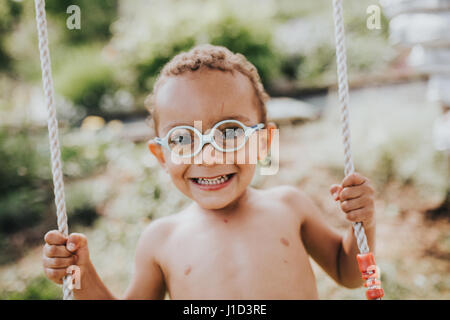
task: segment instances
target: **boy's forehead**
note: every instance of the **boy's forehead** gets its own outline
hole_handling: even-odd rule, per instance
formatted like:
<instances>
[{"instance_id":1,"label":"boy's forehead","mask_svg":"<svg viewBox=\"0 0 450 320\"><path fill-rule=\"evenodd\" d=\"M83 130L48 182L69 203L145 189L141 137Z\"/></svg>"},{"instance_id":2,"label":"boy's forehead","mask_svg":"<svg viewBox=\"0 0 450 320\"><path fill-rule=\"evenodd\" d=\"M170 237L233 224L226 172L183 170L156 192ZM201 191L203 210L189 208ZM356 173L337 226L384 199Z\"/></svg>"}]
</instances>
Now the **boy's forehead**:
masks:
<instances>
[{"instance_id":1,"label":"boy's forehead","mask_svg":"<svg viewBox=\"0 0 450 320\"><path fill-rule=\"evenodd\" d=\"M199 70L195 72L188 72L180 76L168 77L159 89L156 95L155 103L156 111L158 114L158 127L161 128L161 132L167 132L169 128L180 123L188 124L192 125L194 121L202 121L202 125L211 125L218 121L227 118L239 118L253 122L257 121L259 116L255 93L252 85L247 77L238 72L233 73L216 70Z\"/></svg>"}]
</instances>

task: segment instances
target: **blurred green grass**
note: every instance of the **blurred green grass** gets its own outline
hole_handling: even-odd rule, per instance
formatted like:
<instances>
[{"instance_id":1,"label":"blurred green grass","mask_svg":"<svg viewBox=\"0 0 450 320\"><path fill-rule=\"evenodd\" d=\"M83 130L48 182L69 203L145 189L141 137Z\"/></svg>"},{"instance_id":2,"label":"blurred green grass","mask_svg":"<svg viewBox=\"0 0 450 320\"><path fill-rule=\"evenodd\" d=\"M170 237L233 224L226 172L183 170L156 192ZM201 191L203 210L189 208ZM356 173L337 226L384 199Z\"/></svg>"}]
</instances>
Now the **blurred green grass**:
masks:
<instances>
[{"instance_id":1,"label":"blurred green grass","mask_svg":"<svg viewBox=\"0 0 450 320\"><path fill-rule=\"evenodd\" d=\"M0 300L62 300L62 294L61 290L59 286L51 282L44 276L40 276L30 280L27 285L27 286L23 291L19 291L5 292L0 293Z\"/></svg>"}]
</instances>

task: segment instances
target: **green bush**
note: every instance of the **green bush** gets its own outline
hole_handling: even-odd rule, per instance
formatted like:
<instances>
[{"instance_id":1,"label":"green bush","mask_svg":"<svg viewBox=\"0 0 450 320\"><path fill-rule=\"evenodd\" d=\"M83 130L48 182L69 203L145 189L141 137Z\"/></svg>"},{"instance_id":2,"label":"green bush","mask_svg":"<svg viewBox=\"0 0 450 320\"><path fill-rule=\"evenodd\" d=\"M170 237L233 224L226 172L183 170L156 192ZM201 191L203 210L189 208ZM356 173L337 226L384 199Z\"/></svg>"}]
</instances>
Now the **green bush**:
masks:
<instances>
[{"instance_id":1,"label":"green bush","mask_svg":"<svg viewBox=\"0 0 450 320\"><path fill-rule=\"evenodd\" d=\"M50 167L47 132L34 132L28 129L17 129L5 128L0 130L0 236L12 234L36 226L45 221L46 216L53 215L53 194ZM64 143L61 148L61 157L65 176L71 178L81 178L92 174L103 168L107 161L105 153L110 141L106 140L101 142L95 141L88 137L82 140L80 136L69 137L65 140L73 140L77 143ZM90 224L94 221L97 215L95 211L95 202L91 205L79 206L74 210L74 223L83 225Z\"/></svg>"},{"instance_id":2,"label":"green bush","mask_svg":"<svg viewBox=\"0 0 450 320\"><path fill-rule=\"evenodd\" d=\"M98 145L66 145L61 148L61 160L64 165L63 167L63 171L66 176L72 178L79 178L88 176L104 168L107 160L104 153L107 146L108 145L99 143Z\"/></svg>"},{"instance_id":3,"label":"green bush","mask_svg":"<svg viewBox=\"0 0 450 320\"><path fill-rule=\"evenodd\" d=\"M272 43L272 34L267 30L263 29L257 30L253 25L237 19L231 16L227 16L220 20L213 23L207 27L207 32L205 40L211 44L224 46L234 52L243 54L251 62L256 66L263 82L266 86L276 76L280 73L281 60ZM162 44L150 44L158 47L158 49L149 54L148 58L138 63L135 67L137 75L137 82L139 89L142 93L148 93L152 88L157 75L165 64L178 53L188 50L197 44L196 35L187 34L185 35L177 35L173 37L168 37L167 42Z\"/></svg>"},{"instance_id":4,"label":"green bush","mask_svg":"<svg viewBox=\"0 0 450 320\"><path fill-rule=\"evenodd\" d=\"M103 41L108 40L111 35L110 25L117 17L118 0L98 0L94 1L88 0L59 0L57 1L46 1L46 11L57 23L60 29L63 30L65 40L73 44L90 43L93 41ZM81 28L78 30L69 30L66 26L66 21L69 16L66 12L67 8L71 5L77 5L80 7L81 15Z\"/></svg>"},{"instance_id":5,"label":"green bush","mask_svg":"<svg viewBox=\"0 0 450 320\"><path fill-rule=\"evenodd\" d=\"M306 57L305 56L300 54L295 54L297 55L286 55L282 57L280 69L282 74L289 80L291 81L296 80L298 76L299 70L301 70L302 66L305 62Z\"/></svg>"},{"instance_id":6,"label":"green bush","mask_svg":"<svg viewBox=\"0 0 450 320\"><path fill-rule=\"evenodd\" d=\"M303 1L281 0L273 0L276 1L275 14L277 18L283 21L300 17L305 17L317 12L322 12L327 10L331 10L332 6L331 2L327 0Z\"/></svg>"},{"instance_id":7,"label":"green bush","mask_svg":"<svg viewBox=\"0 0 450 320\"><path fill-rule=\"evenodd\" d=\"M23 131L19 130L0 129L0 194L4 194L11 190L31 184L33 179L35 165L36 155L34 148L33 142L27 138L27 133Z\"/></svg>"},{"instance_id":8,"label":"green bush","mask_svg":"<svg viewBox=\"0 0 450 320\"><path fill-rule=\"evenodd\" d=\"M31 226L39 222L42 217L42 203L45 199L42 192L38 191L38 187L44 190L49 187L48 181L49 177L40 177L39 166L44 163L48 165L48 160L43 158L36 150L36 140L31 136L35 134L25 129L2 129L0 135L0 233L11 233L25 227Z\"/></svg>"},{"instance_id":9,"label":"green bush","mask_svg":"<svg viewBox=\"0 0 450 320\"><path fill-rule=\"evenodd\" d=\"M9 69L10 63L11 63L11 59L4 48L4 47L1 40L0 43L0 70L3 71ZM0 33L0 38L1 36L1 31Z\"/></svg>"},{"instance_id":10,"label":"green bush","mask_svg":"<svg viewBox=\"0 0 450 320\"><path fill-rule=\"evenodd\" d=\"M37 134L27 129L20 129L5 128L0 130L0 234L11 234L25 228L31 227L39 223L43 218L46 206L49 200L48 196L51 192L50 176L48 171L41 169L49 166L49 160L38 152Z\"/></svg>"},{"instance_id":11,"label":"green bush","mask_svg":"<svg viewBox=\"0 0 450 320\"><path fill-rule=\"evenodd\" d=\"M225 46L233 52L242 53L249 61L253 63L258 70L264 85L268 87L270 80L279 75L280 69L280 58L275 49L272 43L272 35L270 31L262 28L258 30L251 25L237 19L229 15L214 25L209 30L210 44Z\"/></svg>"},{"instance_id":12,"label":"green bush","mask_svg":"<svg viewBox=\"0 0 450 320\"><path fill-rule=\"evenodd\" d=\"M0 293L0 299L3 300L60 300L62 297L61 288L49 280L44 276L40 276L29 281L26 287L23 291L14 291L10 292L6 291Z\"/></svg>"},{"instance_id":13,"label":"green bush","mask_svg":"<svg viewBox=\"0 0 450 320\"><path fill-rule=\"evenodd\" d=\"M191 37L185 37L187 38L177 39L171 43L166 44L165 48L161 48L156 52L152 55L150 55L148 59L137 64L135 67L137 74L137 82L138 88L141 92L146 93L150 92L156 79L156 77L166 63L170 61L170 59L180 52L188 50L195 45L195 39Z\"/></svg>"},{"instance_id":14,"label":"green bush","mask_svg":"<svg viewBox=\"0 0 450 320\"><path fill-rule=\"evenodd\" d=\"M45 207L45 197L41 191L25 187L18 189L14 189L0 197L0 233L5 234L13 233L28 227L33 226L42 220Z\"/></svg>"},{"instance_id":15,"label":"green bush","mask_svg":"<svg viewBox=\"0 0 450 320\"><path fill-rule=\"evenodd\" d=\"M321 84L327 83L325 79L327 75L335 76L335 72L333 68L331 68L335 60L335 50L331 44L322 44L313 50L312 54L307 56L302 59L302 63L298 65L296 79L303 87L315 87Z\"/></svg>"},{"instance_id":16,"label":"green bush","mask_svg":"<svg viewBox=\"0 0 450 320\"><path fill-rule=\"evenodd\" d=\"M103 113L100 107L102 97L107 94L112 94L118 87L114 77L114 69L103 60L101 56L101 47L96 45L92 46L73 48L66 53L66 63L60 66L55 72L55 81L56 91L72 101L77 107L82 108L86 115L102 115Z\"/></svg>"},{"instance_id":17,"label":"green bush","mask_svg":"<svg viewBox=\"0 0 450 320\"><path fill-rule=\"evenodd\" d=\"M21 4L15 1L9 0L0 2L0 71L5 71L10 69L12 59L7 52L4 44L4 40L7 34L12 31L14 25L18 23L22 10Z\"/></svg>"},{"instance_id":18,"label":"green bush","mask_svg":"<svg viewBox=\"0 0 450 320\"><path fill-rule=\"evenodd\" d=\"M96 190L92 183L87 184L83 183L79 184L75 183L70 185L66 188L67 192L66 203L67 203L68 219L72 227L77 225L86 226L90 226L99 218L99 214L96 208L99 202L104 201L99 190Z\"/></svg>"}]
</instances>

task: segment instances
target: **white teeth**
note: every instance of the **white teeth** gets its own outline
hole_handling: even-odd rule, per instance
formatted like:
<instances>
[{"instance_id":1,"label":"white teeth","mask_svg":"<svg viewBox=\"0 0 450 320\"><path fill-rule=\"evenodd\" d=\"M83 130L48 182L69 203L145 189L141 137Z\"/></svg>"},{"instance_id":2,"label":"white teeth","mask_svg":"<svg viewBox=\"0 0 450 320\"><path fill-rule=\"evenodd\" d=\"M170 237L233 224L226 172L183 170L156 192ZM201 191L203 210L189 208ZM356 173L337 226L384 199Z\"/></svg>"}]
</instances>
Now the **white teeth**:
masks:
<instances>
[{"instance_id":1,"label":"white teeth","mask_svg":"<svg viewBox=\"0 0 450 320\"><path fill-rule=\"evenodd\" d=\"M228 175L224 175L212 179L202 178L195 179L197 183L205 185L212 185L219 184L223 183L229 179Z\"/></svg>"}]
</instances>

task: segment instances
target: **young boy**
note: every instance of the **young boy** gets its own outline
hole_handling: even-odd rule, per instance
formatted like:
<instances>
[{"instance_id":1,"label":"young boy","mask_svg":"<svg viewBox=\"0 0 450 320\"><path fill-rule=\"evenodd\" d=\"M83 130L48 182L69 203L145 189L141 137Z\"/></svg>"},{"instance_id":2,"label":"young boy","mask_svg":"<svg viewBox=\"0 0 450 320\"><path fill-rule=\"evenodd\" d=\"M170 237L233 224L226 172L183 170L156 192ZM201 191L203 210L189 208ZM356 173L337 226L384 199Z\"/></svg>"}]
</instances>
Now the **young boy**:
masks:
<instances>
[{"instance_id":1,"label":"young boy","mask_svg":"<svg viewBox=\"0 0 450 320\"><path fill-rule=\"evenodd\" d=\"M282 186L266 190L257 190L249 186L256 168L254 163L222 160L245 158L251 152L247 138L258 134L264 125L269 131L275 129L275 125L266 121L265 101L267 97L255 67L239 54L234 54L224 47L203 45L174 57L163 69L154 87L151 110L158 138L149 142L149 148L180 191L193 200L192 204L180 212L152 222L143 233L137 247L134 277L123 299L162 299L168 290L171 299L318 299L314 275L309 260L308 254L339 284L351 288L361 286L362 282L356 259L358 250L351 226L345 238L332 230L324 220L315 204L302 192L292 186ZM56 230L46 234L43 261L45 273L54 282L61 283L69 265L77 265L81 273L81 288L73 290L75 299L115 299L99 277L90 259L86 236L72 233L67 239ZM333 185L330 190L335 200L339 201L348 221L362 221L371 247L373 251L375 227L373 191L367 178L355 173L345 178L340 185ZM264 157L270 144L270 140L259 139L258 159ZM195 131L190 127L197 126L200 120L202 128ZM233 143L234 148L229 148L225 141Z\"/></svg>"}]
</instances>

